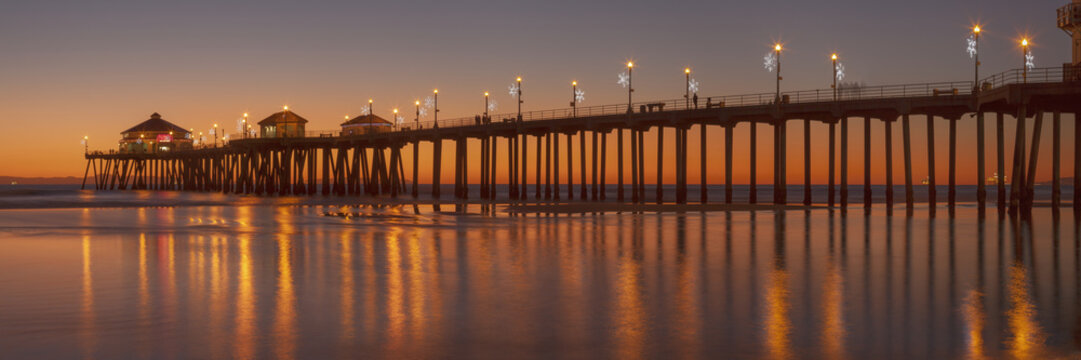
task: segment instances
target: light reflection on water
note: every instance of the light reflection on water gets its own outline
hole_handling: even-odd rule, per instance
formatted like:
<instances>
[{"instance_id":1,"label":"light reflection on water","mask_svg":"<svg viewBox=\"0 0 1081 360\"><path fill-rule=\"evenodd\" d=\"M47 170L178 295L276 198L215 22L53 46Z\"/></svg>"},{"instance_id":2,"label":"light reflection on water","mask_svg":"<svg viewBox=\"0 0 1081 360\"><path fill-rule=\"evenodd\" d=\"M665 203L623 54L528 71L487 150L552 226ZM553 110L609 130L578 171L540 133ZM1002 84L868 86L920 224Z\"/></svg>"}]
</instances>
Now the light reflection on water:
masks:
<instances>
[{"instance_id":1,"label":"light reflection on water","mask_svg":"<svg viewBox=\"0 0 1081 360\"><path fill-rule=\"evenodd\" d=\"M1078 356L1081 327L1081 250L1074 214L1037 208L1031 221L976 217L975 208L959 208L955 217L931 217L925 212L890 217L880 208L843 214L826 210L647 214L487 216L435 212L431 207L355 209L359 216L347 218L321 216L337 208L244 206L72 210L5 210L0 223L0 357L149 358L337 358L370 357L695 358L723 356L745 358L1038 358Z\"/></svg>"}]
</instances>

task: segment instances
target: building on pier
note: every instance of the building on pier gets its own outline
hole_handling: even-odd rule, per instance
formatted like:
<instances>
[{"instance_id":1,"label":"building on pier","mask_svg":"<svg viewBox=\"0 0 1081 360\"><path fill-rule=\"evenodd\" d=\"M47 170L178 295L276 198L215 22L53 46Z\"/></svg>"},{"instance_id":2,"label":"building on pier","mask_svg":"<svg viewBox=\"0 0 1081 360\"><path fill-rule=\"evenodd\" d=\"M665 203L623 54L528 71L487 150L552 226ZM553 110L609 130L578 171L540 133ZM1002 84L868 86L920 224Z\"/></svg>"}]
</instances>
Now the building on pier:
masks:
<instances>
[{"instance_id":1,"label":"building on pier","mask_svg":"<svg viewBox=\"0 0 1081 360\"><path fill-rule=\"evenodd\" d=\"M122 132L122 137L119 142L119 152L124 153L132 153L136 154L166 152L176 150L192 149L191 132L183 128L165 120L157 113L153 113L149 119L133 127Z\"/></svg>"},{"instance_id":2,"label":"building on pier","mask_svg":"<svg viewBox=\"0 0 1081 360\"><path fill-rule=\"evenodd\" d=\"M301 137L305 137L305 127L308 120L295 113L285 108L284 110L271 115L259 122L261 137L266 138Z\"/></svg>"},{"instance_id":3,"label":"building on pier","mask_svg":"<svg viewBox=\"0 0 1081 360\"><path fill-rule=\"evenodd\" d=\"M348 136L375 133L388 132L393 129L393 122L372 114L358 116L341 124L342 136Z\"/></svg>"}]
</instances>

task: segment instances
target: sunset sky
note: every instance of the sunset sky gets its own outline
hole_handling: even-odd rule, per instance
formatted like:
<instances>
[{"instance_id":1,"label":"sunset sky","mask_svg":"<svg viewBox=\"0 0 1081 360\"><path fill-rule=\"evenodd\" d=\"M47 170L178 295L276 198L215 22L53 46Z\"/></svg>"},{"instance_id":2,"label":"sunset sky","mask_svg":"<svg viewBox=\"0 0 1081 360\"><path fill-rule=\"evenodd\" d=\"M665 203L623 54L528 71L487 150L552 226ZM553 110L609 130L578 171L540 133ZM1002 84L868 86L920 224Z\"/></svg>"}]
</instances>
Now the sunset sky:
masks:
<instances>
[{"instance_id":1,"label":"sunset sky","mask_svg":"<svg viewBox=\"0 0 1081 360\"><path fill-rule=\"evenodd\" d=\"M825 89L830 83L829 53L838 52L847 71L847 80L873 85L972 80L972 61L965 52L965 40L976 21L983 25L981 77L1022 66L1022 56L1016 41L1025 33L1033 40L1037 67L1057 67L1069 60L1069 37L1055 27L1055 9L1068 1L828 1L785 3L777 1L732 2L714 1L405 1L381 2L327 1L103 1L7 2L0 6L0 104L4 114L0 134L0 176L81 176L85 165L80 138L90 136L90 149L113 149L122 131L158 113L177 125L206 132L215 122L230 130L244 111L256 121L286 106L310 120L308 130L334 130L346 115L357 115L371 97L377 114L387 116L395 106L412 115L412 102L440 89L440 118L471 116L483 111L483 91L490 91L504 113L515 110L506 87L519 75L523 77L524 111L567 107L571 79L586 92L584 106L623 103L627 92L615 82L627 60L635 61L635 100L672 99L683 96L683 67L692 67L703 97L773 91L774 75L762 69L762 57L776 40L784 43L782 90ZM959 183L975 183L975 122L968 116L959 123ZM803 180L803 124L796 120L789 125L789 183ZM926 120L913 116L914 182L926 176ZM854 184L862 182L863 120L852 120L850 174ZM812 125L816 154L811 170L815 183L826 182L826 125ZM710 182L722 182L722 130L709 128ZM772 127L759 128L759 182L770 182ZM742 124L736 131L735 182L747 183L747 126ZM939 119L936 134L939 182L946 183L948 122ZM874 182L883 182L882 122L873 122ZM1050 179L1050 117L1046 117L1038 180ZM903 183L900 124L894 126L894 182ZM690 180L698 182L698 127L690 133ZM1073 137L1064 135L1063 176L1072 174ZM988 176L994 171L994 122L988 120ZM614 137L610 138L608 183L615 183ZM450 183L452 152L445 148L444 183ZM422 144L422 169L430 169L430 144ZM646 180L655 181L652 152L646 157ZM1063 134L1073 134L1073 116L1063 118ZM671 155L674 142L669 128L665 156ZM1012 143L1013 119L1007 119L1007 138ZM647 147L657 139L653 133L646 135ZM475 183L478 162L470 160ZM672 157L664 165L674 170Z\"/></svg>"}]
</instances>

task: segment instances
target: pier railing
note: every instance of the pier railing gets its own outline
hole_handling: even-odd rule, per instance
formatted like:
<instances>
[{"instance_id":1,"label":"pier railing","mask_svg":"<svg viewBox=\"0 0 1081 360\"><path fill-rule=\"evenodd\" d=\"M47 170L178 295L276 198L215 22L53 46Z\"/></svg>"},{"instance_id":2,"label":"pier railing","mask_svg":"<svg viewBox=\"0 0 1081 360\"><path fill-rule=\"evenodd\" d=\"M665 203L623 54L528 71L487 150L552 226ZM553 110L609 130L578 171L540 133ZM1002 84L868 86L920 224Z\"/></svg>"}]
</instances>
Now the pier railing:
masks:
<instances>
[{"instance_id":1,"label":"pier railing","mask_svg":"<svg viewBox=\"0 0 1081 360\"><path fill-rule=\"evenodd\" d=\"M971 95L974 87L972 81L956 81L908 84L870 86L856 85L840 85L834 95L834 88L781 92L779 99L775 92L703 97L699 97L697 102L684 98L589 106L585 106L521 112L521 121L537 121L586 117L605 116L705 109L714 108L775 105L778 101L783 104L817 103L835 101L848 101L895 98ZM980 81L982 90L1026 82L1035 83L1062 82L1067 74L1066 68L1033 68L1026 72L1021 69L1008 70L985 78ZM493 123L510 123L518 120L518 113L499 113L484 117L480 115L447 119L422 121L418 123L407 120L394 131L412 131L437 128L449 128L481 125ZM341 137L340 130L305 131L304 137L311 138ZM251 139L239 133L230 135L232 140Z\"/></svg>"}]
</instances>

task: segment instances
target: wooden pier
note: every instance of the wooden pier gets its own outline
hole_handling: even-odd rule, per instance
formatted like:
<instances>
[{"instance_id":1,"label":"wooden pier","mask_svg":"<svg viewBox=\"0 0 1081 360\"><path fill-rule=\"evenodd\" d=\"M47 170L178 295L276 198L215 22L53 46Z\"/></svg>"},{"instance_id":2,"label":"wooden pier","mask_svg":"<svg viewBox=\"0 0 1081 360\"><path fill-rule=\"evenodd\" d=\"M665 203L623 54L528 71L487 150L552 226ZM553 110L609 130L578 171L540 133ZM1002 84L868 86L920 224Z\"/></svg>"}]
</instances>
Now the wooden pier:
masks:
<instances>
[{"instance_id":1,"label":"wooden pier","mask_svg":"<svg viewBox=\"0 0 1081 360\"><path fill-rule=\"evenodd\" d=\"M815 143L809 132L804 132L804 169L809 169L811 153L829 154L829 199L814 199L807 190L801 202L848 206L848 170L850 155L848 122L864 121L864 184L870 184L871 146L885 146L886 204L894 204L892 181L893 122L901 120L905 204L913 207L910 116L927 117L929 203L937 202L936 188L934 131L944 121L949 135L947 203L955 204L957 122L976 121L977 133L959 135L977 137L979 206L985 206L984 120L987 115L995 118L998 174L1004 177L1005 115L1016 117L1011 188L1007 195L999 186L998 207L1023 210L1032 206L1034 180L1044 114L1050 114L1054 147L1052 166L1056 178L1060 172L1060 117L1063 112L1076 115L1081 107L1081 82L1067 81L1070 69L1051 68L1001 73L981 81L978 93L972 81L839 89L836 95L833 89L783 93L779 104L774 93L711 97L704 106L692 105L684 99L529 112L500 116L464 118L420 123L391 132L344 136L336 132L284 138L234 138L225 146L148 154L88 152L83 185L91 178L96 190L172 190L264 195L419 196L419 174L428 169L432 175L432 196L439 200L443 144L450 141L454 155L454 200L470 198L469 161L478 161L481 199L496 200L497 172L507 174L507 200L568 201L606 201L608 137L616 136L616 200L636 202L688 202L688 129L700 128L701 200L708 203L706 168L724 167L724 203L732 203L733 156L749 157L751 177L749 203L757 203L757 128L764 124L774 131L774 200L777 205L787 203L786 123L801 120L806 130L813 121L830 125L829 143ZM675 133L675 192L671 198L660 185L651 199L646 199L645 151L655 152L656 184L664 184L664 134L669 130ZM1075 126L1074 188L1081 188L1081 126ZM749 126L751 134L749 149L733 149L733 130ZM418 159L420 142L432 143L433 168L421 169ZM724 154L711 154L705 147L711 138L724 138ZM878 120L885 123L884 141L877 142L870 125ZM645 149L644 134L656 128L657 142L653 149ZM834 164L836 125L840 124L840 164ZM834 175L839 166L840 198L835 200ZM1057 178L1053 186L1053 202L1059 204L1061 194ZM478 140L481 151L470 154L466 143ZM871 205L871 187L864 186L864 206ZM1031 120L1036 130L1030 139L1026 134L1025 124ZM566 187L561 189L560 166L565 166ZM802 186L809 191L812 182L808 171ZM1074 192L1073 206L1081 205L1081 192ZM402 156L405 146L413 149L410 159ZM409 179L404 170L410 161ZM531 143L536 154L529 157Z\"/></svg>"}]
</instances>

